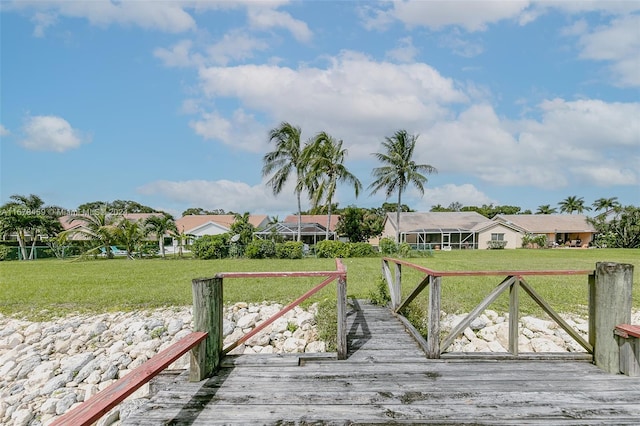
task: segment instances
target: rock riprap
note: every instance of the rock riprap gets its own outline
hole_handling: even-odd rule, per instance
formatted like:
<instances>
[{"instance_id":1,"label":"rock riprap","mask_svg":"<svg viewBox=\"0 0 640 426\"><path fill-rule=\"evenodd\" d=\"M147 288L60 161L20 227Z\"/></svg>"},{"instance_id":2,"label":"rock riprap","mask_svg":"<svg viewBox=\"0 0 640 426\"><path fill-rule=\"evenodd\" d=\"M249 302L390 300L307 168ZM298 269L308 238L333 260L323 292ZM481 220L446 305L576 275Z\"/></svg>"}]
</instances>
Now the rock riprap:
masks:
<instances>
[{"instance_id":1,"label":"rock riprap","mask_svg":"<svg viewBox=\"0 0 640 426\"><path fill-rule=\"evenodd\" d=\"M0 424L16 426L29 425L45 425L114 382L156 354L192 331L192 307L183 307L140 312L122 312L93 315L76 315L45 322L32 322L0 316ZM274 353L325 352L325 343L319 340L315 324L316 304L306 309L294 308L248 341L234 349L232 354L249 353ZM225 308L223 323L225 346L233 342L282 309L283 305L265 302L261 304L238 303ZM101 419L100 425L111 424L139 405L149 393L150 385L146 384L115 410ZM184 369L189 367L189 354L170 365L168 369Z\"/></svg>"}]
</instances>

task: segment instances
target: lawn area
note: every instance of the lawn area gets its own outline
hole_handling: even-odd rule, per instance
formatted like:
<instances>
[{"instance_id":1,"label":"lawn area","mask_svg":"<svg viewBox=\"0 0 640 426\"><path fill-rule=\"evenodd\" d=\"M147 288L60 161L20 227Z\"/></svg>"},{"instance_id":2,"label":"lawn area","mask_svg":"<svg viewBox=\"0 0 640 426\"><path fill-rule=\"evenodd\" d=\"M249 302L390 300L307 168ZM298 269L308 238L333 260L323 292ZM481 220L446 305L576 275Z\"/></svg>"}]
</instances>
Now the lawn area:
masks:
<instances>
[{"instance_id":1,"label":"lawn area","mask_svg":"<svg viewBox=\"0 0 640 426\"><path fill-rule=\"evenodd\" d=\"M334 259L267 260L227 259L219 260L169 259L140 260L112 259L83 260L79 261L50 259L24 262L14 261L0 262L0 314L39 320L72 312L98 312L122 310L137 310L168 306L192 305L191 279L201 277L209 277L221 272L244 271L288 271L335 270ZM640 250L618 249L576 249L520 250L488 250L437 252L431 257L410 258L406 260L437 270L528 270L551 269L555 270L594 269L596 262L610 262L629 263L634 265L633 307L640 310ZM228 279L224 281L224 298L226 303L242 301L248 302L275 301L287 304L323 279L315 278ZM585 276L533 277L527 280L560 312L583 312L587 297ZM503 277L485 277L481 278L443 278L443 309L447 312L464 312L470 310L494 287L501 281ZM372 292L376 292L381 275L381 260L377 258L342 259L348 270L348 297L369 298ZM403 291L408 292L420 281L422 275L403 267ZM313 297L313 301L335 299L335 285L330 285ZM537 313L534 304L521 302L523 313ZM492 309L506 311L506 298L500 298ZM415 303L422 303L420 297Z\"/></svg>"}]
</instances>

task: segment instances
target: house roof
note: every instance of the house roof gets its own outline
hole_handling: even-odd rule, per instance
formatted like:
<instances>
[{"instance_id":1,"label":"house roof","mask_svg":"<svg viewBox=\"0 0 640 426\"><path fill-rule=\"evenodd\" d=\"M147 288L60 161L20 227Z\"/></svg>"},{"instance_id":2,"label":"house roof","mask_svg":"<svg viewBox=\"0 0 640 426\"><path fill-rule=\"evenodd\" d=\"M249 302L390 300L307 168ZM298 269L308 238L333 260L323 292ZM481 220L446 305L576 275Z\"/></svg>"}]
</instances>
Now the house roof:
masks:
<instances>
[{"instance_id":1,"label":"house roof","mask_svg":"<svg viewBox=\"0 0 640 426\"><path fill-rule=\"evenodd\" d=\"M469 231L480 223L486 222L489 219L476 212L427 212L423 213L415 212L401 212L400 221L400 233L423 232L439 232L444 230L465 231ZM396 213L387 213L385 220L395 229L397 229L396 220Z\"/></svg>"},{"instance_id":2,"label":"house roof","mask_svg":"<svg viewBox=\"0 0 640 426\"><path fill-rule=\"evenodd\" d=\"M261 235L268 235L274 232L283 235L297 235L298 229L298 223L284 222L280 222L275 224L270 225L262 231L255 233ZM326 235L326 229L327 228L317 223L311 223L301 222L300 234L304 236L311 235Z\"/></svg>"},{"instance_id":3,"label":"house roof","mask_svg":"<svg viewBox=\"0 0 640 426\"><path fill-rule=\"evenodd\" d=\"M326 229L327 221L327 215L301 215L301 221L304 223L314 223L318 224L322 226ZM330 220L329 230L334 232L340 217L340 215L336 215L332 214ZM289 215L284 219L283 223L295 223L296 228L297 230L298 215Z\"/></svg>"},{"instance_id":4,"label":"house roof","mask_svg":"<svg viewBox=\"0 0 640 426\"><path fill-rule=\"evenodd\" d=\"M222 227L228 230L235 221L235 215L188 215L176 220L177 229L181 232L189 233L195 229L199 228L208 223L213 223ZM249 223L257 228L263 225L263 223L268 219L267 215L249 215Z\"/></svg>"},{"instance_id":5,"label":"house roof","mask_svg":"<svg viewBox=\"0 0 640 426\"><path fill-rule=\"evenodd\" d=\"M518 232L526 232L526 230L512 223L507 223L498 221L490 220L486 220L475 225L470 231L478 233L487 231L494 228L500 227L505 228L509 228Z\"/></svg>"},{"instance_id":6,"label":"house roof","mask_svg":"<svg viewBox=\"0 0 640 426\"><path fill-rule=\"evenodd\" d=\"M58 218L60 222L64 231L80 228L84 226L84 222L79 220L74 220L73 222L69 222L75 217L81 216L83 215L65 215ZM163 216L163 213L128 213L123 215L117 215L117 217L122 217L128 220L133 221L137 221L144 220L151 216Z\"/></svg>"},{"instance_id":7,"label":"house roof","mask_svg":"<svg viewBox=\"0 0 640 426\"><path fill-rule=\"evenodd\" d=\"M550 233L587 232L596 233L595 227L588 222L586 216L578 214L548 214L550 215L539 214L535 215L498 215L492 219L508 224L513 224L531 233Z\"/></svg>"}]
</instances>

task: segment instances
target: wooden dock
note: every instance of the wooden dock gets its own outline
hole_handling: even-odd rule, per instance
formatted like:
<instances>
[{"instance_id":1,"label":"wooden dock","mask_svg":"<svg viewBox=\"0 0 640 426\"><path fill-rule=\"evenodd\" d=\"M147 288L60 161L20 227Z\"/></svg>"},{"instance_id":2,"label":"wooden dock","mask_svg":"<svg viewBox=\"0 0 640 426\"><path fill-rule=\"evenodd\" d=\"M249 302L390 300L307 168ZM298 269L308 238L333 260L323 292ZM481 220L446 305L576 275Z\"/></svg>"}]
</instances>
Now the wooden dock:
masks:
<instances>
[{"instance_id":1,"label":"wooden dock","mask_svg":"<svg viewBox=\"0 0 640 426\"><path fill-rule=\"evenodd\" d=\"M321 425L382 424L566 425L640 425L640 379L603 372L590 362L558 360L455 360L451 359L429 360L395 316L386 309L353 300L348 317L348 360L328 359L328 354L270 355L245 355L225 358L220 371L212 378L196 383L188 383L188 372L179 375L163 374L154 384L159 390L152 399L124 421L122 425L209 425L224 424L247 425Z\"/></svg>"}]
</instances>

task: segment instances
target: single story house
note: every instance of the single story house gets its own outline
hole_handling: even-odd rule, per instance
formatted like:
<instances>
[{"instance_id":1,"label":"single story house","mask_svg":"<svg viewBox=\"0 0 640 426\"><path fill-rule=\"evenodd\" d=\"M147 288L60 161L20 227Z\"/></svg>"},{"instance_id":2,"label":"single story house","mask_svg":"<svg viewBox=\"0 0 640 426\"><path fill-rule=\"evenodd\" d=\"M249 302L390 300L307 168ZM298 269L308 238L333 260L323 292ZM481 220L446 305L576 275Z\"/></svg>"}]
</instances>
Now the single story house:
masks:
<instances>
[{"instance_id":1,"label":"single story house","mask_svg":"<svg viewBox=\"0 0 640 426\"><path fill-rule=\"evenodd\" d=\"M313 245L320 241L325 240L327 235L327 227L328 215L301 215L300 233L302 241L306 244ZM296 241L298 233L298 215L289 215L281 222L269 225L264 229L253 234L260 239L269 239L275 234L284 239L290 241ZM341 215L331 215L329 226L329 239L335 240L339 237L334 231Z\"/></svg>"},{"instance_id":2,"label":"single story house","mask_svg":"<svg viewBox=\"0 0 640 426\"><path fill-rule=\"evenodd\" d=\"M566 245L573 247L587 247L597 232L584 215L499 215L490 220L476 212L402 212L400 218L400 241L408 243L418 249L485 249L497 246L508 248L521 248L524 235L546 235L551 246ZM396 213L386 213L382 237L395 239L397 230Z\"/></svg>"},{"instance_id":3,"label":"single story house","mask_svg":"<svg viewBox=\"0 0 640 426\"><path fill-rule=\"evenodd\" d=\"M86 223L82 220L74 219L82 215L66 215L60 217L59 220L62 226L64 232L68 232L68 240L86 240L91 238L86 235L87 228ZM129 213L121 215L115 215L118 222L122 218L134 222L138 222L143 221L152 216L163 216L163 213Z\"/></svg>"},{"instance_id":4,"label":"single story house","mask_svg":"<svg viewBox=\"0 0 640 426\"><path fill-rule=\"evenodd\" d=\"M420 250L428 249L453 248L478 248L477 234L474 230L478 225L489 221L487 218L476 212L400 212L400 241L405 242ZM396 213L386 213L384 221L382 238L387 237L395 239L398 228L396 220Z\"/></svg>"},{"instance_id":5,"label":"single story house","mask_svg":"<svg viewBox=\"0 0 640 426\"><path fill-rule=\"evenodd\" d=\"M549 246L588 247L593 240L597 231L593 225L588 221L586 216L578 214L551 214L549 215L498 215L493 218L494 221L515 226L521 228L525 234L538 235L546 235Z\"/></svg>"},{"instance_id":6,"label":"single story house","mask_svg":"<svg viewBox=\"0 0 640 426\"><path fill-rule=\"evenodd\" d=\"M200 237L206 235L214 235L223 234L229 232L232 224L235 222L235 215L187 215L180 218L175 221L177 229L181 233L189 234L195 237ZM263 228L268 224L269 220L268 215L249 215L249 223L259 230Z\"/></svg>"}]
</instances>

